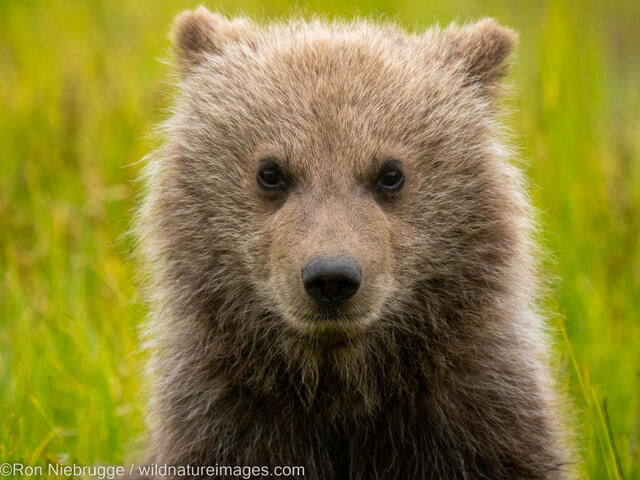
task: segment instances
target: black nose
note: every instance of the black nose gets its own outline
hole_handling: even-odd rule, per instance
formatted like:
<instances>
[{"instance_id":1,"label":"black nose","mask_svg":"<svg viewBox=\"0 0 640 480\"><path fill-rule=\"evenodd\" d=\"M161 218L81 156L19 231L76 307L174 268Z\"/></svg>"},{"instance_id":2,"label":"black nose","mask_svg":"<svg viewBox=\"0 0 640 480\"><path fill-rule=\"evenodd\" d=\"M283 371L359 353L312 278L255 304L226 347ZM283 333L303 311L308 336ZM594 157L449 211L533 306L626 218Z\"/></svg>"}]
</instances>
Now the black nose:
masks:
<instances>
[{"instance_id":1,"label":"black nose","mask_svg":"<svg viewBox=\"0 0 640 480\"><path fill-rule=\"evenodd\" d=\"M353 260L343 257L337 257L333 258L317 258L309 262L302 270L302 282L307 293L314 298L323 302L334 302L352 297L357 291L361 283L361 274L357 265Z\"/></svg>"}]
</instances>

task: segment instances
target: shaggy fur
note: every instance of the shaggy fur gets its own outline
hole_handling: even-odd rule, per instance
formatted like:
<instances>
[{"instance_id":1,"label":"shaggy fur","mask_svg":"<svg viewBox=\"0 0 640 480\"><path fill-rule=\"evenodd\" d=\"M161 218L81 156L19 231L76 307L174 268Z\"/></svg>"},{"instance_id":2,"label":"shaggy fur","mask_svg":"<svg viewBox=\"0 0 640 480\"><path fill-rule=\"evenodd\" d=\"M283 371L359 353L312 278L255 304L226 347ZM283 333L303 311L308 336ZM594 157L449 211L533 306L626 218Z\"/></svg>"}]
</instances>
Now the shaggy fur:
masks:
<instances>
[{"instance_id":1,"label":"shaggy fur","mask_svg":"<svg viewBox=\"0 0 640 480\"><path fill-rule=\"evenodd\" d=\"M167 144L152 155L146 173L148 192L138 220L139 234L150 268L152 313L147 330L153 351L150 461L180 465L305 465L307 479L561 479L569 477L569 455L548 369L542 321L535 308L536 283L530 243L531 215L520 172L508 163L495 116L495 97L516 35L490 20L410 35L389 24L301 21L260 27L247 20L229 20L201 8L178 17L174 33L181 94L166 128ZM322 310L304 291L299 274L310 257L343 255L354 259L363 271L362 288L337 311ZM267 196L257 185L256 173L262 158L278 161L291 186L285 193ZM401 191L389 197L372 186L382 164L392 158L401 164L406 180Z\"/></svg>"}]
</instances>

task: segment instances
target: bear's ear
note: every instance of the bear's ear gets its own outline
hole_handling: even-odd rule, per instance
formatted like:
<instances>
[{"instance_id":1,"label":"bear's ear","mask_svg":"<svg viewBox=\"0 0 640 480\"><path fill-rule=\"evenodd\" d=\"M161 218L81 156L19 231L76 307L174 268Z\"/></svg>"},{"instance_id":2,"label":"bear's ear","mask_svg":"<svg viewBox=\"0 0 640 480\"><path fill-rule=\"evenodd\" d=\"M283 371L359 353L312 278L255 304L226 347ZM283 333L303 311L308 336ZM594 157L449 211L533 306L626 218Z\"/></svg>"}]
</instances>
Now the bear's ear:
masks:
<instances>
[{"instance_id":1,"label":"bear's ear","mask_svg":"<svg viewBox=\"0 0 640 480\"><path fill-rule=\"evenodd\" d=\"M180 73L185 76L209 54L222 54L225 45L242 42L250 42L253 35L253 29L249 22L242 19L230 20L217 13L212 13L203 5L194 10L181 13L175 20L171 36Z\"/></svg>"},{"instance_id":2,"label":"bear's ear","mask_svg":"<svg viewBox=\"0 0 640 480\"><path fill-rule=\"evenodd\" d=\"M454 25L448 27L443 31L442 46L445 60L458 63L467 75L467 83L475 83L480 85L484 91L490 94L494 94L499 81L507 74L509 65L507 59L517 42L517 35L513 30L500 26L494 19L487 18L461 28Z\"/></svg>"}]
</instances>

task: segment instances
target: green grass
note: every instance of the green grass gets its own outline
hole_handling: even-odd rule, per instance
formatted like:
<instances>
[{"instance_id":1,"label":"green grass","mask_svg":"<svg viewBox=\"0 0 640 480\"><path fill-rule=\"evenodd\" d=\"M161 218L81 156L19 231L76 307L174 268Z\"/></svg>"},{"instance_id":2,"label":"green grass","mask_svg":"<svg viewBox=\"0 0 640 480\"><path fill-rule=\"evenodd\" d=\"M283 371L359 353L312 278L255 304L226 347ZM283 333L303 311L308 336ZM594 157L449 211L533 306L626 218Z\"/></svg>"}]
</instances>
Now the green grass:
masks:
<instances>
[{"instance_id":1,"label":"green grass","mask_svg":"<svg viewBox=\"0 0 640 480\"><path fill-rule=\"evenodd\" d=\"M148 137L152 125L164 118L171 95L164 58L168 57L167 29L174 14L193 5L176 2L24 1L0 1L0 416L0 461L35 463L63 461L82 464L117 463L136 449L143 428L144 381L137 325L145 314L132 279L137 271L128 230L137 192L138 161L154 146ZM532 181L532 192L544 226L539 238L551 258L544 266L554 286L546 298L556 336L557 363L571 398L584 475L594 479L640 479L640 54L640 3L634 0L507 2L452 1L450 5L432 6L417 0L399 2L362 0L356 9L339 1L298 3L295 13L389 15L411 28L490 15L521 32L521 39L512 76L513 92L507 103L513 113L508 120ZM227 2L208 6L231 13L246 12L264 19L293 12L285 2Z\"/></svg>"}]
</instances>

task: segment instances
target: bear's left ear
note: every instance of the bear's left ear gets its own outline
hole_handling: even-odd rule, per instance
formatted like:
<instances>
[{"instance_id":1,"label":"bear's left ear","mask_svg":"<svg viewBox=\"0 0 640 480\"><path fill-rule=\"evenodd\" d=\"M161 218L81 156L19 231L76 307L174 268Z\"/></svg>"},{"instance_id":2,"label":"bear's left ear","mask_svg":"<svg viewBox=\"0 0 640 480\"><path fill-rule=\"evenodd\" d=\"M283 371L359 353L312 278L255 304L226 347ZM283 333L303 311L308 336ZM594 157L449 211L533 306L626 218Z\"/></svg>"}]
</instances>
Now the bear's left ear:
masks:
<instances>
[{"instance_id":1,"label":"bear's left ear","mask_svg":"<svg viewBox=\"0 0 640 480\"><path fill-rule=\"evenodd\" d=\"M205 6L201 6L191 11L186 11L177 16L173 27L171 36L174 47L177 62L181 75L185 76L208 55L223 55L225 45L242 42L250 43L253 37L253 27L249 22L243 19L230 20L217 13L211 13Z\"/></svg>"},{"instance_id":2,"label":"bear's left ear","mask_svg":"<svg viewBox=\"0 0 640 480\"><path fill-rule=\"evenodd\" d=\"M513 30L500 26L494 19L486 18L473 24L467 25L461 28L454 25L447 27L442 33L442 53L445 61L458 63L467 77L467 83L475 83L480 85L484 91L492 95L495 91L499 81L507 74L509 65L507 59L518 40L517 34Z\"/></svg>"}]
</instances>

